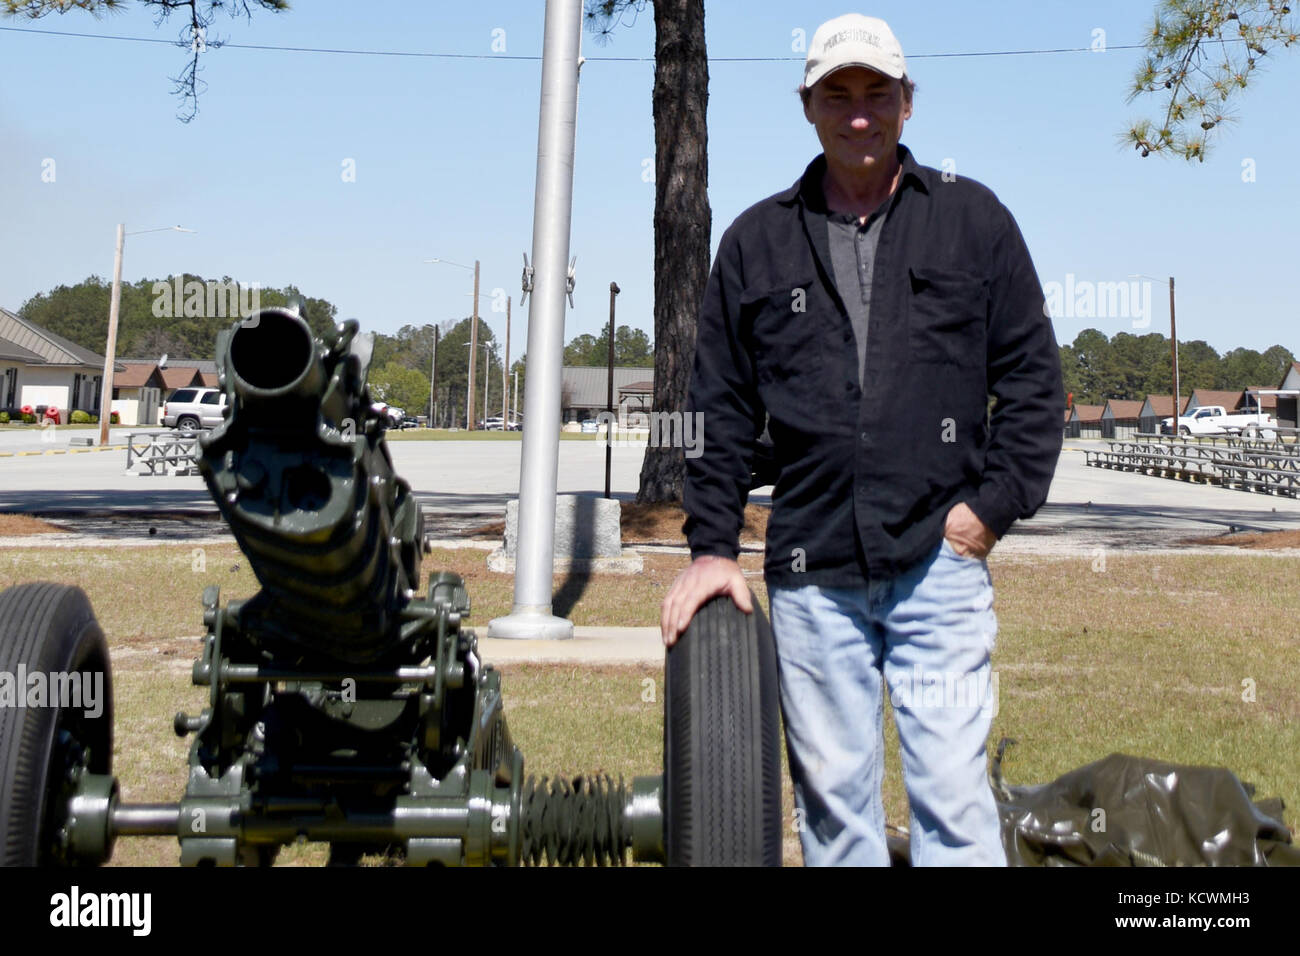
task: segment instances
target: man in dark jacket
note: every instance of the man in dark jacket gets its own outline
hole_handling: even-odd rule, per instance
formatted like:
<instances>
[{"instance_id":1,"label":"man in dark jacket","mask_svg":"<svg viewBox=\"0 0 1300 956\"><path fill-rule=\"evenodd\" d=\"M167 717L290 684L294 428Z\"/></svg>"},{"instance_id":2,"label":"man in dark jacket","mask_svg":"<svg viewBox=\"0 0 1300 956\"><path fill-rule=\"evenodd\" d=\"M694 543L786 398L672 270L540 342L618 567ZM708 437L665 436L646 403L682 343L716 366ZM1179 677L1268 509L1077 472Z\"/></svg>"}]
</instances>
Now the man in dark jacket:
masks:
<instances>
[{"instance_id":1,"label":"man in dark jacket","mask_svg":"<svg viewBox=\"0 0 1300 956\"><path fill-rule=\"evenodd\" d=\"M986 555L1016 519L1031 516L1045 500L1061 445L1064 400L1056 343L1032 260L1012 216L986 186L918 164L898 141L914 96L901 48L884 21L850 14L821 25L810 44L800 96L824 149L792 187L746 209L723 235L702 305L688 413L702 413L702 453L688 461L684 506L693 561L665 597L660 623L670 646L705 600L726 593L747 613L753 607L736 559L756 440L768 419L777 474L764 558L800 833L806 863L887 864L881 796L883 695L889 692L899 732L911 817L912 858L917 865L1004 865L995 803L986 780L986 742L997 697L990 661L996 627Z\"/></svg>"}]
</instances>

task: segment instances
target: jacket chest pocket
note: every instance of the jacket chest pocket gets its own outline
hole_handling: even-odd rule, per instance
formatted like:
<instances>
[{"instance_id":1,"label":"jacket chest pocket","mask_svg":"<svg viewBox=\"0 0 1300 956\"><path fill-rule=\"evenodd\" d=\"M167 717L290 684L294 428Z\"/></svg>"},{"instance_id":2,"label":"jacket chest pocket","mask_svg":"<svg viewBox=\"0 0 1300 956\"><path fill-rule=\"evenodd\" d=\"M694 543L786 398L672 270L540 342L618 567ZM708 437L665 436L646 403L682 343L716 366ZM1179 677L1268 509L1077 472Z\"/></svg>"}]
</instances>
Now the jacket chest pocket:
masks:
<instances>
[{"instance_id":1,"label":"jacket chest pocket","mask_svg":"<svg viewBox=\"0 0 1300 956\"><path fill-rule=\"evenodd\" d=\"M798 401L812 401L818 399L824 380L825 325L812 301L815 291L811 280L753 294L746 292L741 299L740 306L749 328L758 383L761 388Z\"/></svg>"},{"instance_id":2,"label":"jacket chest pocket","mask_svg":"<svg viewBox=\"0 0 1300 956\"><path fill-rule=\"evenodd\" d=\"M909 272L908 307L909 341L912 358L917 362L964 366L983 366L986 360L986 344L985 327L989 296L987 279L976 274L958 270L912 267Z\"/></svg>"}]
</instances>

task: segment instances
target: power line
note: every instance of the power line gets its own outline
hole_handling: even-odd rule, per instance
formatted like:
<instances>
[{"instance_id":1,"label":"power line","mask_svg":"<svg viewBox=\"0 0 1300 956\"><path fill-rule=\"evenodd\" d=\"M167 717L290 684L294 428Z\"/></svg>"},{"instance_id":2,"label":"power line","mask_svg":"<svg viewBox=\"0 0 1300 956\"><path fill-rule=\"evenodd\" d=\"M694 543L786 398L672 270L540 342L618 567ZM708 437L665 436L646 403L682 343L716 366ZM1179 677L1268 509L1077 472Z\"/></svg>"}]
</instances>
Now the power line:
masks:
<instances>
[{"instance_id":1,"label":"power line","mask_svg":"<svg viewBox=\"0 0 1300 956\"><path fill-rule=\"evenodd\" d=\"M460 59L541 61L541 55L478 54L301 47L207 41L209 48L344 55ZM951 58L1041 55L1100 52L1090 47L989 51L973 51L907 55L909 60ZM96 34L4 26L0 26L0 30L50 36L158 44L187 48L189 43L153 37L140 37ZM761 57L708 57L710 63L769 62L803 62L805 57L796 55ZM585 56L587 62L654 62L654 57ZM1145 49L1144 44L1107 45L1103 51Z\"/></svg>"}]
</instances>

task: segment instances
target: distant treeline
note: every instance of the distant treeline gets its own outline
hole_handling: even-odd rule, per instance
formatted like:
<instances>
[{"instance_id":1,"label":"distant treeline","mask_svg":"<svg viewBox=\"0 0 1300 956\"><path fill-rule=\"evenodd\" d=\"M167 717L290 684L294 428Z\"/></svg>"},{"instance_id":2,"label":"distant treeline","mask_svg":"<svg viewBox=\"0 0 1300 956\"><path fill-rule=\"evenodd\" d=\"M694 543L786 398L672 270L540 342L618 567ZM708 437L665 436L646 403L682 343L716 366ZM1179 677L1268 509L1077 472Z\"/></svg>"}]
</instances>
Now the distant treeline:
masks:
<instances>
[{"instance_id":1,"label":"distant treeline","mask_svg":"<svg viewBox=\"0 0 1300 956\"><path fill-rule=\"evenodd\" d=\"M1081 331L1072 344L1059 347L1066 392L1073 392L1075 404L1102 404L1108 399L1143 399L1149 394L1172 394L1172 358L1169 338L1157 332L1139 336L1122 332L1109 339L1095 328ZM1178 344L1180 394L1187 395L1195 388L1237 390L1251 386L1278 387L1295 358L1290 350L1280 345L1273 345L1262 353L1246 348L1231 349L1222 355L1201 339Z\"/></svg>"},{"instance_id":2,"label":"distant treeline","mask_svg":"<svg viewBox=\"0 0 1300 956\"><path fill-rule=\"evenodd\" d=\"M276 289L240 286L227 277L214 281L190 274L122 284L116 356L121 357L213 360L217 333L251 308L301 304L301 313L317 335L340 322L337 306L326 300L304 296L294 285ZM430 405L430 378L435 342L434 325L404 326L394 334L377 333L369 380L373 397L402 407L410 414L428 414ZM106 343L111 283L94 276L72 286L63 285L25 301L18 312L26 319L101 355ZM472 319L444 321L438 331L434 422L464 425ZM477 328L478 351L474 399L476 419L502 415L504 345L482 319ZM647 366L653 363L653 349L645 332L620 325L615 336L615 359L618 366ZM579 335L565 347L564 362L570 365L603 365L607 362L608 334ZM524 392L526 325L517 316L511 346L510 403L522 413ZM486 415L483 410L485 355L488 373ZM519 395L514 395L516 371Z\"/></svg>"}]
</instances>

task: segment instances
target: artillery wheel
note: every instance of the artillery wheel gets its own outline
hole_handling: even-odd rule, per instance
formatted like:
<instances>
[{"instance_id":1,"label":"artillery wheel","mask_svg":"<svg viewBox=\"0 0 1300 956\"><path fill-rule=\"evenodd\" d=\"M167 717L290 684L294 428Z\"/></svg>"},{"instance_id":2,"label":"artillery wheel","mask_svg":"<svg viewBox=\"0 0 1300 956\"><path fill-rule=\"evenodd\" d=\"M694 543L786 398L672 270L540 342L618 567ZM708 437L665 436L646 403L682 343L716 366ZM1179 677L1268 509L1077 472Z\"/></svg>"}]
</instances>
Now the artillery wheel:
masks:
<instances>
[{"instance_id":1,"label":"artillery wheel","mask_svg":"<svg viewBox=\"0 0 1300 956\"><path fill-rule=\"evenodd\" d=\"M776 650L768 622L753 594L754 613L748 615L738 609L729 596L716 597L702 607L667 656L665 667L665 842L668 865L779 866L782 860L779 701Z\"/></svg>"},{"instance_id":2,"label":"artillery wheel","mask_svg":"<svg viewBox=\"0 0 1300 956\"><path fill-rule=\"evenodd\" d=\"M6 675L15 698L0 707L0 866L60 865L67 862L59 836L71 794L80 771L108 775L112 767L112 694L107 646L88 599L81 589L48 581L14 586L0 594L0 673ZM102 712L96 718L85 715L85 707L56 706L72 702L45 697L44 706L16 706L19 699L28 704L28 678L18 683L19 670L28 675L81 674L83 681L97 673L103 673Z\"/></svg>"}]
</instances>

